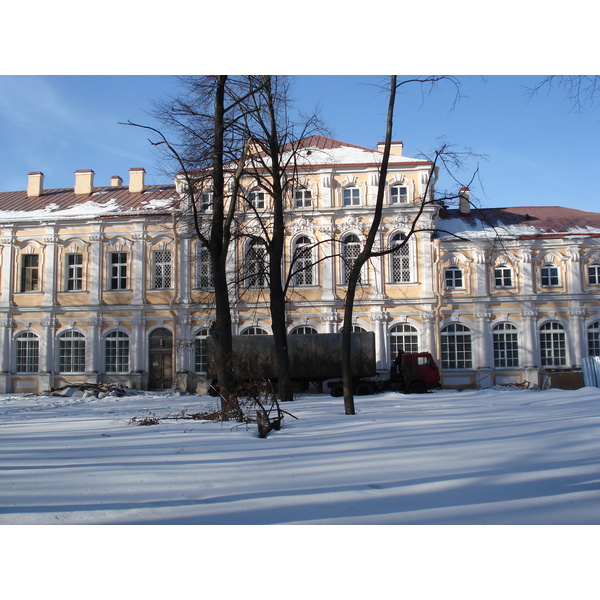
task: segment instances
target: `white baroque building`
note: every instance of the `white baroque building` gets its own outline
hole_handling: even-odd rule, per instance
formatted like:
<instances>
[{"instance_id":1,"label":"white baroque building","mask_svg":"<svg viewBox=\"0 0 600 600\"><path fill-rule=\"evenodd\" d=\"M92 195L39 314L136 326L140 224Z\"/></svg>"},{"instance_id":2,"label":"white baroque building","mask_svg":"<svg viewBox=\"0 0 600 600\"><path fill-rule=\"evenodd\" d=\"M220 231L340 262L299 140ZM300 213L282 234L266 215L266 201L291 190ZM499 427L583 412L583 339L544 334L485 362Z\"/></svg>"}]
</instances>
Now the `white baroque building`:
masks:
<instances>
[{"instance_id":1,"label":"white baroque building","mask_svg":"<svg viewBox=\"0 0 600 600\"><path fill-rule=\"evenodd\" d=\"M35 392L77 381L112 381L143 389L170 389L174 384L192 391L205 384L205 343L213 318L210 265L206 253L181 215L187 201L181 185L146 186L143 169L130 169L128 186L115 176L109 186L95 187L93 170L76 171L73 189L45 189L43 173L29 173L26 191L0 192L0 391ZM538 383L540 370L578 368L582 357L600 354L600 214L557 207L529 207L471 210L466 189L458 209L452 211L432 201L431 162L402 156L402 143L395 143L386 180L385 208L376 246L392 251L366 266L355 306L355 329L375 332L378 370L386 374L398 350L432 352L441 367L444 387L465 388L524 381ZM366 238L378 185L381 148L372 150L318 136L303 140L297 184L288 193L285 272L293 259L304 267L293 276L288 296L288 321L290 334L340 331L347 280L347 269ZM267 256L258 237L241 237L230 256L234 334L271 333L263 266ZM264 190L247 185L244 198L268 218L270 201ZM245 232L259 232L255 216L240 203L237 218ZM418 214L417 231L402 245ZM210 189L205 189L206 211L210 211Z\"/></svg>"}]
</instances>

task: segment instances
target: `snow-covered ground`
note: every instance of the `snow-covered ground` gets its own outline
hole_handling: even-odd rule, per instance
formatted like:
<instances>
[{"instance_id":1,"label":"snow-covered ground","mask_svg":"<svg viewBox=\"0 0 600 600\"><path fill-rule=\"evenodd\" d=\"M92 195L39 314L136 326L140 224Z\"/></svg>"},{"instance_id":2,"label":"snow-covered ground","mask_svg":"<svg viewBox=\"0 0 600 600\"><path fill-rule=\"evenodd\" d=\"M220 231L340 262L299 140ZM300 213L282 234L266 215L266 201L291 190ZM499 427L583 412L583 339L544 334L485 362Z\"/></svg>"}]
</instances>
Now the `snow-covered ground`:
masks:
<instances>
[{"instance_id":1,"label":"snow-covered ground","mask_svg":"<svg viewBox=\"0 0 600 600\"><path fill-rule=\"evenodd\" d=\"M345 416L341 399L311 394L284 406L298 418L285 417L283 428L260 440L255 426L185 420L166 420L152 427L129 424L132 417L175 415L185 408L191 414L215 405L211 397L158 394L97 398L8 395L0 396L1 473L0 524L600 524L600 389L586 388L576 391L445 391L424 395L386 394L356 398L357 415Z\"/></svg>"},{"instance_id":2,"label":"snow-covered ground","mask_svg":"<svg viewBox=\"0 0 600 600\"><path fill-rule=\"evenodd\" d=\"M203 421L167 420L153 427L130 424L132 417L175 415L185 408L189 414L214 407L213 398L154 394L96 399L14 395L0 395L0 525L95 524L321 524L426 525L469 524L600 524L600 389L586 388L574 392L497 390L438 393L408 396L394 393L356 398L357 415L344 416L342 399L307 395L283 407L298 418L286 417L282 430L258 439L256 427ZM200 593L220 598L257 597L276 594L290 600L310 598L439 598L447 596L474 599L595 597L597 527L269 527L171 527L95 528L3 527L0 563L12 598L46 597L49 590L60 589L62 598L179 598Z\"/></svg>"}]
</instances>

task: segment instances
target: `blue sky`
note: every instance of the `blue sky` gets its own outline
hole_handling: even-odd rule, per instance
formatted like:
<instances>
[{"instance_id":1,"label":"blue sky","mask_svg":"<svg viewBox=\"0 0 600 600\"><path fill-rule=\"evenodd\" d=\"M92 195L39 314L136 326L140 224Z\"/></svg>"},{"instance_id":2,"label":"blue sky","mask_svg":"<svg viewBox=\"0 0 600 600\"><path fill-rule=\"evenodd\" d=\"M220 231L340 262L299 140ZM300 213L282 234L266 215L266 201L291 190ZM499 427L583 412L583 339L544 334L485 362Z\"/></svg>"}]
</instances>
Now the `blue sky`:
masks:
<instances>
[{"instance_id":1,"label":"blue sky","mask_svg":"<svg viewBox=\"0 0 600 600\"><path fill-rule=\"evenodd\" d=\"M417 86L407 86L397 100L394 139L403 141L405 156L427 154L440 145L441 138L459 148L468 148L486 158L470 161L460 176L466 182L477 166L480 174L471 187L481 206L561 205L586 210L599 210L600 191L595 175L600 159L600 110L574 111L561 91L544 92L530 98L525 91L542 79L538 76L459 76L461 99L454 104L455 88L444 84L425 96ZM180 89L175 76L0 76L0 191L24 190L29 171L43 171L47 188L74 186L74 170L93 168L96 186L107 185L112 174L126 178L130 167L145 167L149 184L167 181L144 131L118 124L128 120L155 125L149 114L152 102ZM382 76L301 76L294 76L294 94L298 108L309 110L317 106L332 138L372 148L384 137L386 97L377 87L387 80Z\"/></svg>"}]
</instances>

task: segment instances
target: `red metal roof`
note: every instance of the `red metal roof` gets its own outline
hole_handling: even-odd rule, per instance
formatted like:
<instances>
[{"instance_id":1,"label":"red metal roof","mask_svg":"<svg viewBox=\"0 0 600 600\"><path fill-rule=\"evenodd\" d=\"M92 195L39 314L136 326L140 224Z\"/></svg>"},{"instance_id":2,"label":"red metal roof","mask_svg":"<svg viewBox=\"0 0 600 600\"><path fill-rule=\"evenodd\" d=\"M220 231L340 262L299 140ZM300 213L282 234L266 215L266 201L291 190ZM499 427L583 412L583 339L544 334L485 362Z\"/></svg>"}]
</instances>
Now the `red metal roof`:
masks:
<instances>
[{"instance_id":1,"label":"red metal roof","mask_svg":"<svg viewBox=\"0 0 600 600\"><path fill-rule=\"evenodd\" d=\"M46 210L45 216L51 217L52 213L70 209L91 202L102 205L110 201L118 208L110 212L114 214L127 213L159 213L178 206L179 199L174 185L149 186L144 186L144 191L139 193L130 193L127 186L115 187L94 187L92 194L75 194L73 188L44 190L42 195L37 197L28 197L26 191L0 192L0 212L25 212L32 213ZM53 209L48 212L48 206ZM172 198L172 202L167 201Z\"/></svg>"}]
</instances>

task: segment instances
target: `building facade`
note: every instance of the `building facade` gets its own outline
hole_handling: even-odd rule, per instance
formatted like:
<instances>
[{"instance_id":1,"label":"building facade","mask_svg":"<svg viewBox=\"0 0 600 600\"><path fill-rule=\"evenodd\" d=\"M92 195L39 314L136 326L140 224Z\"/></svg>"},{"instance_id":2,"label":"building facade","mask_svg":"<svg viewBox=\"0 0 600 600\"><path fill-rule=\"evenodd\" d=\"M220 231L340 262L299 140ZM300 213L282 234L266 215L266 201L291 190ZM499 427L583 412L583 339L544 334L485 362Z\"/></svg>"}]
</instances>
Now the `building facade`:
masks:
<instances>
[{"instance_id":1,"label":"building facade","mask_svg":"<svg viewBox=\"0 0 600 600\"><path fill-rule=\"evenodd\" d=\"M74 188L45 190L43 174L30 172L26 191L0 193L0 392L35 392L77 381L111 381L142 389L205 389L205 343L213 320L210 260L185 218L187 197L181 182L163 186L146 186L143 169L131 169L128 186L116 176L107 187L95 187L93 171L76 171ZM362 272L353 328L375 332L378 370L386 373L398 351L431 351L440 365L445 387L467 388L526 381L537 383L540 370L578 368L582 357L600 354L600 214L555 207L471 210L466 190L458 210L450 210L433 201L433 164L402 156L402 143L394 144L386 184L385 208L376 247L390 252L370 261ZM289 273L288 329L291 334L340 332L349 268L366 239L377 190L382 152L315 136L303 141L298 157L298 177L288 191L285 273ZM230 255L233 334L271 333L265 271L266 251L260 237L270 212L268 193L247 181L236 218L241 234ZM203 210L210 216L211 189L202 194Z\"/></svg>"}]
</instances>

